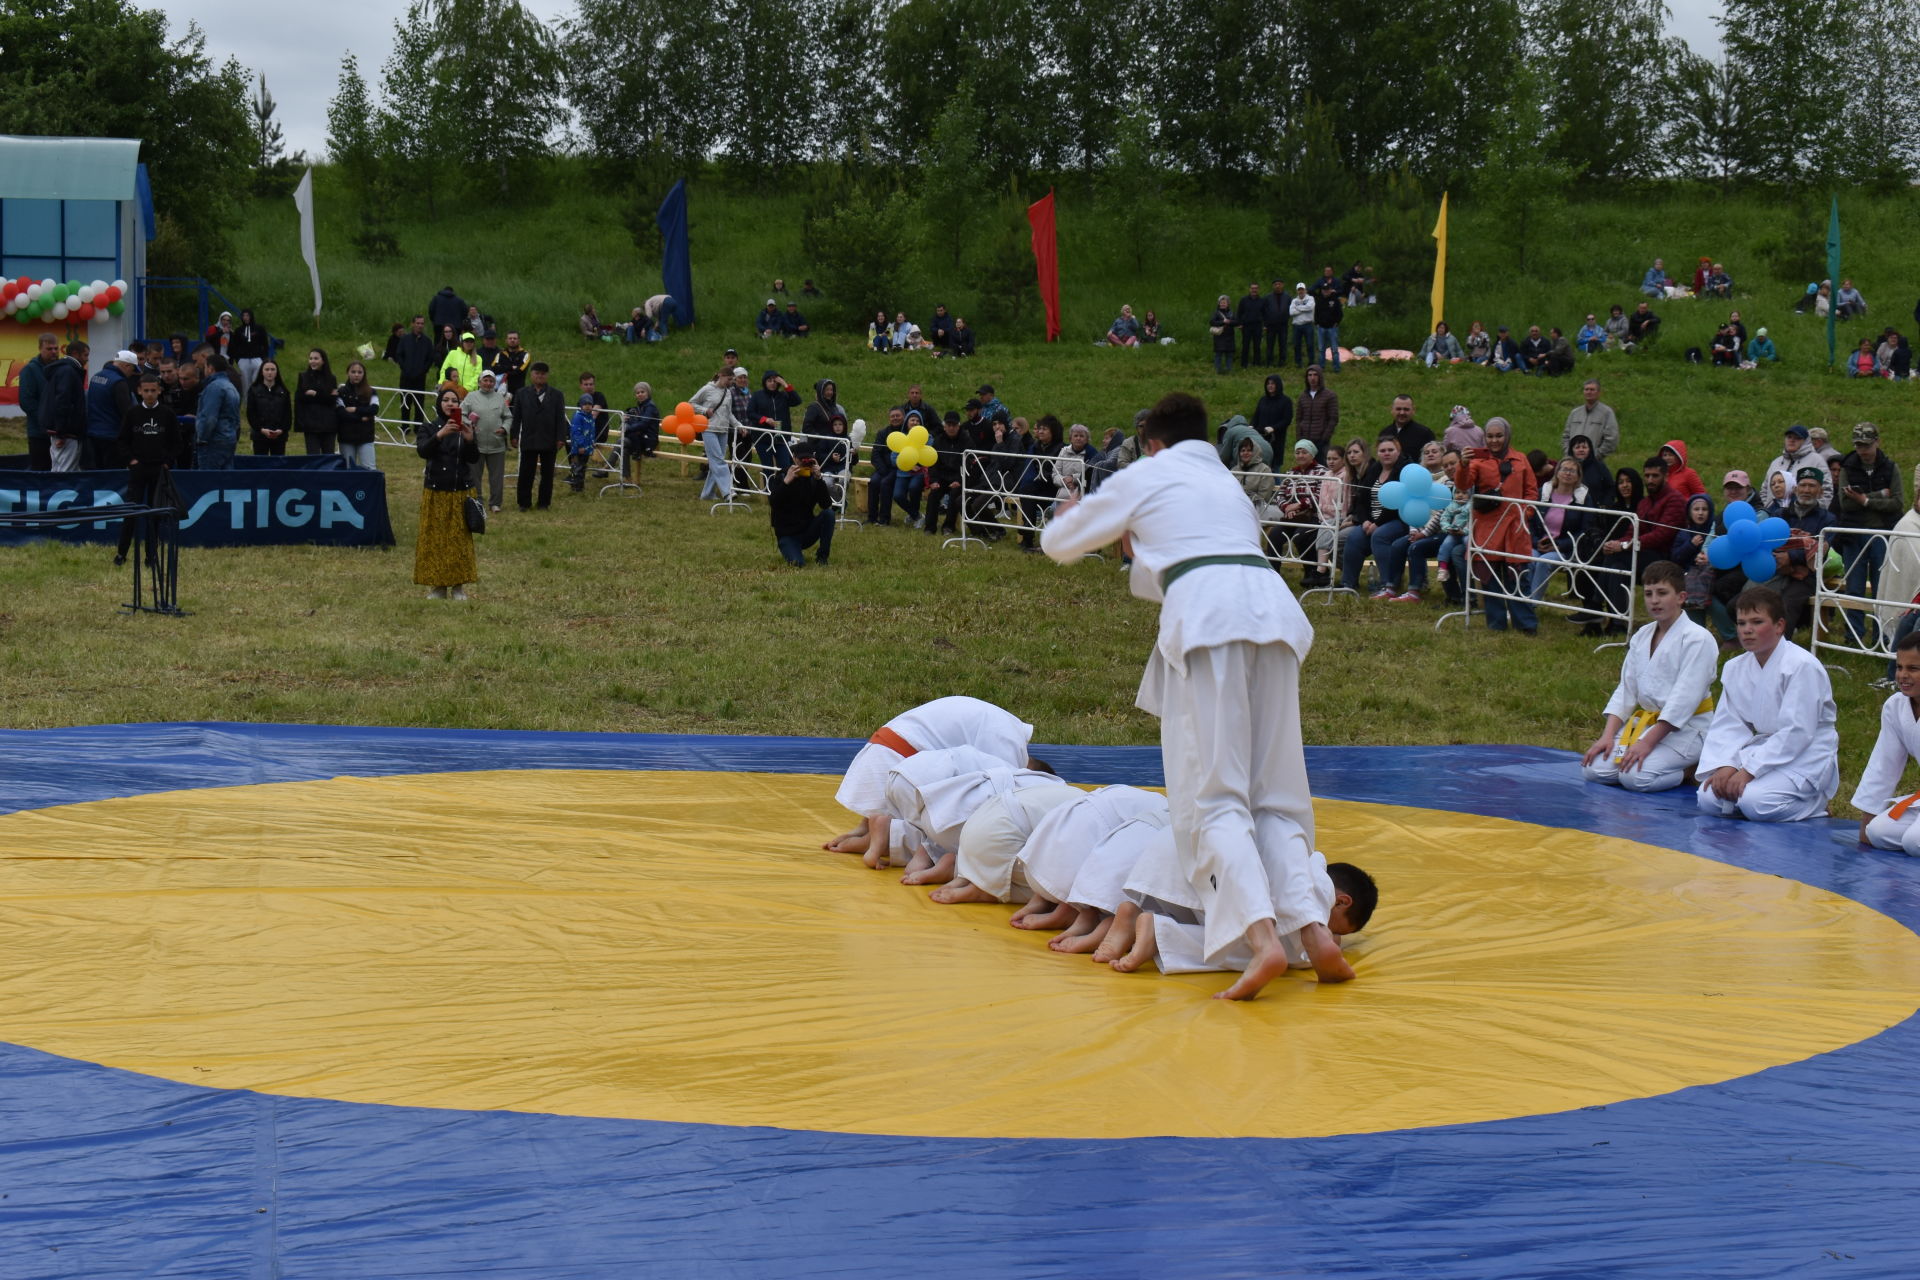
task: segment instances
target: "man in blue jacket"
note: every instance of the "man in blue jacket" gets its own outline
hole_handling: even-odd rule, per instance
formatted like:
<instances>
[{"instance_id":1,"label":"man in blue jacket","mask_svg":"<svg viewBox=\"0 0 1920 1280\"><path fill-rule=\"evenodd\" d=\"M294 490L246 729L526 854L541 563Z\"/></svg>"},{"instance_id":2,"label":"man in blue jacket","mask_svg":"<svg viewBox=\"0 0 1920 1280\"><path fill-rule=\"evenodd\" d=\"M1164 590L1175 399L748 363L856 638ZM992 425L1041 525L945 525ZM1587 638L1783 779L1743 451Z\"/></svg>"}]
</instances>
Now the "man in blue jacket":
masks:
<instances>
[{"instance_id":1,"label":"man in blue jacket","mask_svg":"<svg viewBox=\"0 0 1920 1280\"><path fill-rule=\"evenodd\" d=\"M22 369L18 382L19 405L26 419L30 459L29 470L44 472L51 470L51 456L47 430L41 418L46 391L46 371L61 358L58 337L50 332L39 335L37 356Z\"/></svg>"},{"instance_id":2,"label":"man in blue jacket","mask_svg":"<svg viewBox=\"0 0 1920 1280\"><path fill-rule=\"evenodd\" d=\"M120 350L89 380L86 396L86 439L83 468L100 470L115 469L124 465L119 439L120 425L132 403L132 383L128 380L137 370L137 361L130 351Z\"/></svg>"},{"instance_id":3,"label":"man in blue jacket","mask_svg":"<svg viewBox=\"0 0 1920 1280\"><path fill-rule=\"evenodd\" d=\"M202 470L232 470L240 423L240 403L238 389L228 374L229 366L225 357L215 354L207 358L208 376L200 395L196 418L196 466Z\"/></svg>"},{"instance_id":4,"label":"man in blue jacket","mask_svg":"<svg viewBox=\"0 0 1920 1280\"><path fill-rule=\"evenodd\" d=\"M756 317L756 333L763 339L781 335L784 331L784 321L774 299L769 298L763 309Z\"/></svg>"}]
</instances>

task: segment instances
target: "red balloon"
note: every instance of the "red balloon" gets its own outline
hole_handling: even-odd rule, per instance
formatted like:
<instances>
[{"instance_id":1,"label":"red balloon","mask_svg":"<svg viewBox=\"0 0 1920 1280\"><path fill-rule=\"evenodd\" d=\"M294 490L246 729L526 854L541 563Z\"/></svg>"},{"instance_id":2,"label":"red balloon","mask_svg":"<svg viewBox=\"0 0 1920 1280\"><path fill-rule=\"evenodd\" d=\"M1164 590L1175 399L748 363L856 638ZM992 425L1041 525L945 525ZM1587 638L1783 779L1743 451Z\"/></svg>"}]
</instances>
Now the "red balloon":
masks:
<instances>
[{"instance_id":1,"label":"red balloon","mask_svg":"<svg viewBox=\"0 0 1920 1280\"><path fill-rule=\"evenodd\" d=\"M79 320L83 323L90 321L94 317L96 309L92 304L82 304L77 314Z\"/></svg>"},{"instance_id":2,"label":"red balloon","mask_svg":"<svg viewBox=\"0 0 1920 1280\"><path fill-rule=\"evenodd\" d=\"M96 302L103 300L106 304L110 304L121 299L123 291L110 285L104 292L104 300L96 296Z\"/></svg>"}]
</instances>

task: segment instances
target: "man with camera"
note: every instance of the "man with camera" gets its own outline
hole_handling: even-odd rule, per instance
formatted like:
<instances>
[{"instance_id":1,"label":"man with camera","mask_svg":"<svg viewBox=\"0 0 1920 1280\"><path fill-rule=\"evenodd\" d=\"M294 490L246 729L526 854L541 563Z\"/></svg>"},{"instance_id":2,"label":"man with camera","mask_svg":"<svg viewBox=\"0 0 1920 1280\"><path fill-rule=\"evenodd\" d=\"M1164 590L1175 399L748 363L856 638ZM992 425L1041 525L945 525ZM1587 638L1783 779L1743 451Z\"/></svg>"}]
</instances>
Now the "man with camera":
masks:
<instances>
[{"instance_id":1,"label":"man with camera","mask_svg":"<svg viewBox=\"0 0 1920 1280\"><path fill-rule=\"evenodd\" d=\"M815 564L828 564L835 523L832 491L822 477L813 448L807 444L801 444L791 466L771 479L769 485L769 513L778 549L787 562L796 567L804 565L804 550L817 544Z\"/></svg>"}]
</instances>

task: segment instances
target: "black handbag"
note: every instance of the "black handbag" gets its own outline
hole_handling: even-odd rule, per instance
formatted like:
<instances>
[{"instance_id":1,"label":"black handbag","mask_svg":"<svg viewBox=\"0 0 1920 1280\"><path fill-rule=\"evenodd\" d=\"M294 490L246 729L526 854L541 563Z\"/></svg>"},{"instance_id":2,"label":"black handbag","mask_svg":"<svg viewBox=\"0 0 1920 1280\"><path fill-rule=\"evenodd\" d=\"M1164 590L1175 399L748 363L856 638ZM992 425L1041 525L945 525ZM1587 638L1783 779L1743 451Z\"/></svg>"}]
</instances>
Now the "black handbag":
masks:
<instances>
[{"instance_id":1,"label":"black handbag","mask_svg":"<svg viewBox=\"0 0 1920 1280\"><path fill-rule=\"evenodd\" d=\"M486 532L486 514L484 506L478 498L469 495L464 501L463 508L466 527L470 534L479 535Z\"/></svg>"}]
</instances>

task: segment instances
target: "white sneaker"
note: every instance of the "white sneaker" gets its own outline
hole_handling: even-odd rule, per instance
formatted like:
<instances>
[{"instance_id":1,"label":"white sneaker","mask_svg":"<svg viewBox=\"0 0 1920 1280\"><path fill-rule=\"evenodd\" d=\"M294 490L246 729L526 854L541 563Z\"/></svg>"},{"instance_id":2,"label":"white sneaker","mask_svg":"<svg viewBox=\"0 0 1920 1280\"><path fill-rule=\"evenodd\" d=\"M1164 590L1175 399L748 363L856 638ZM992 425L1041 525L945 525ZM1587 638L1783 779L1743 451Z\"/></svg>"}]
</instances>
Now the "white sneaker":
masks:
<instances>
[{"instance_id":1,"label":"white sneaker","mask_svg":"<svg viewBox=\"0 0 1920 1280\"><path fill-rule=\"evenodd\" d=\"M451 589L450 598L459 601L464 601L470 599L463 587L455 587Z\"/></svg>"},{"instance_id":2,"label":"white sneaker","mask_svg":"<svg viewBox=\"0 0 1920 1280\"><path fill-rule=\"evenodd\" d=\"M431 587L427 594L427 599L446 599L448 594L446 587Z\"/></svg>"}]
</instances>

